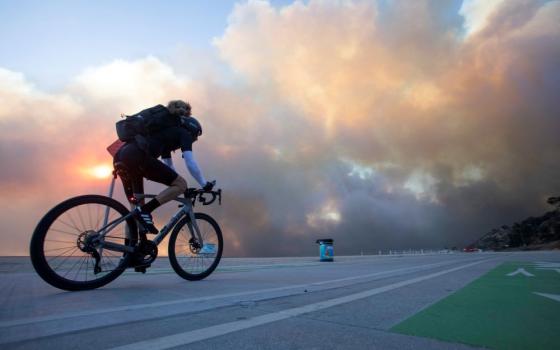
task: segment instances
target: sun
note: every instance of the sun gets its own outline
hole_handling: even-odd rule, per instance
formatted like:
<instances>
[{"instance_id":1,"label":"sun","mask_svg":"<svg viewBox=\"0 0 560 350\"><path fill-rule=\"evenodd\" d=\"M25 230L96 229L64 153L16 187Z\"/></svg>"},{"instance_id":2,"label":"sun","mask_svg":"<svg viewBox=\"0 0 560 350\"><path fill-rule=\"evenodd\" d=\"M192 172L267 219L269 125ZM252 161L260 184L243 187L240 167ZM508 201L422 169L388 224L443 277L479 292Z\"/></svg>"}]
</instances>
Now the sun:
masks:
<instances>
[{"instance_id":1,"label":"sun","mask_svg":"<svg viewBox=\"0 0 560 350\"><path fill-rule=\"evenodd\" d=\"M92 176L98 179L104 179L110 177L112 173L113 169L113 168L108 165L104 164L100 165L98 165L90 168L88 172Z\"/></svg>"}]
</instances>

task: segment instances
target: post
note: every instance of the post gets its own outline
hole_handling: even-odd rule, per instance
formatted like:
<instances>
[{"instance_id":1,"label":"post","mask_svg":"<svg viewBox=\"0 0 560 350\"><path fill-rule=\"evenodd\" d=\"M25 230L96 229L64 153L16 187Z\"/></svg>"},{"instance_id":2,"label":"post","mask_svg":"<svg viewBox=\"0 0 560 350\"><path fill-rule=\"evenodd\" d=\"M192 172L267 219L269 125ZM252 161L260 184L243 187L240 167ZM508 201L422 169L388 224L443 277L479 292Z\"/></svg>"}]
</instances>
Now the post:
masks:
<instances>
[{"instance_id":1,"label":"post","mask_svg":"<svg viewBox=\"0 0 560 350\"><path fill-rule=\"evenodd\" d=\"M111 199L113 194L116 178L117 177L115 172L113 172L113 177L111 181L108 197L109 196ZM110 207L106 207L104 217L102 228L106 226L108 221ZM102 256L103 250L102 246L99 250L99 255ZM101 231L101 236L105 236L105 231L104 229L102 233Z\"/></svg>"},{"instance_id":2,"label":"post","mask_svg":"<svg viewBox=\"0 0 560 350\"><path fill-rule=\"evenodd\" d=\"M111 199L114 191L115 182L116 180L116 175L115 177L114 175L111 181L108 197L109 196Z\"/></svg>"},{"instance_id":3,"label":"post","mask_svg":"<svg viewBox=\"0 0 560 350\"><path fill-rule=\"evenodd\" d=\"M114 173L113 178L111 181L111 185L109 187L109 197L112 198L113 198L113 192L115 189L115 180L117 179L117 175L115 174ZM105 209L105 216L103 219L103 226L100 227L105 227L106 224L107 226L107 221L109 221L109 212L110 208L108 207L106 208ZM101 231L101 235L104 235L105 233L105 229L102 233Z\"/></svg>"},{"instance_id":4,"label":"post","mask_svg":"<svg viewBox=\"0 0 560 350\"><path fill-rule=\"evenodd\" d=\"M114 191L114 187L116 179L116 175L112 178L108 195L111 199ZM110 208L108 206L105 210L105 214L102 228L103 227L106 225L107 225L109 213Z\"/></svg>"}]
</instances>

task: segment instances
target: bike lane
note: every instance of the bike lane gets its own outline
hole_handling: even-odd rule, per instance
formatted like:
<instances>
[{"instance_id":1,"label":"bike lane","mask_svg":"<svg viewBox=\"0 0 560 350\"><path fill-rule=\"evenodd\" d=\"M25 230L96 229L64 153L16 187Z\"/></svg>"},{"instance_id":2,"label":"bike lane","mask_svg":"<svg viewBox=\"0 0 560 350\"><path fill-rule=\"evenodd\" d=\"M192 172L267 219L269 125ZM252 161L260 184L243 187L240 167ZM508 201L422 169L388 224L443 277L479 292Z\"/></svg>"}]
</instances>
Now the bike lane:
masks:
<instances>
[{"instance_id":1,"label":"bike lane","mask_svg":"<svg viewBox=\"0 0 560 350\"><path fill-rule=\"evenodd\" d=\"M457 292L416 314L395 326L391 330L398 333L438 339L451 342L457 342L496 349L560 349L560 263L546 262L507 262L497 267Z\"/></svg>"}]
</instances>

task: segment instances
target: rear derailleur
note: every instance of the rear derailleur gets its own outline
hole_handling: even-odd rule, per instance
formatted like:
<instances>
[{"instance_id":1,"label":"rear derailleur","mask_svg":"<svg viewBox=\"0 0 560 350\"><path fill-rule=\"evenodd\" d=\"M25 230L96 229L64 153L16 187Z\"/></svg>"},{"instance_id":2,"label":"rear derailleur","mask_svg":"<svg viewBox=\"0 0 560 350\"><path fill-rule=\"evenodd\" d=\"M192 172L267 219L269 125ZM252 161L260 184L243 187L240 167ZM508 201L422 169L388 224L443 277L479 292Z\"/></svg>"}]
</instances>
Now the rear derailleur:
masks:
<instances>
[{"instance_id":1,"label":"rear derailleur","mask_svg":"<svg viewBox=\"0 0 560 350\"><path fill-rule=\"evenodd\" d=\"M100 264L101 257L99 253L95 247L99 242L99 234L94 231L86 231L81 233L78 237L77 242L77 246L82 252L87 253L92 256L95 260L94 269L94 273L96 275L102 271Z\"/></svg>"}]
</instances>

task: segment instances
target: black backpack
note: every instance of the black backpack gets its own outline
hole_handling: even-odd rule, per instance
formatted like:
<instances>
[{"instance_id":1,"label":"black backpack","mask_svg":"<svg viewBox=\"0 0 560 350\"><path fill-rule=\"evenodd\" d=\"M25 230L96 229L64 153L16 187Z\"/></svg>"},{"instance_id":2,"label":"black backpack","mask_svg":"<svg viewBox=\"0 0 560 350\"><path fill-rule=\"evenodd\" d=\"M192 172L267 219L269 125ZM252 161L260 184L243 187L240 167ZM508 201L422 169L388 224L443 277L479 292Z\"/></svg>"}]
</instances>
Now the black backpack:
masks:
<instances>
[{"instance_id":1,"label":"black backpack","mask_svg":"<svg viewBox=\"0 0 560 350\"><path fill-rule=\"evenodd\" d=\"M125 142L138 141L145 141L145 137L168 127L176 126L180 126L180 118L172 115L167 108L162 105L156 105L156 106L143 110L140 112L130 116L126 116L126 118L117 122L116 124L116 128L118 139Z\"/></svg>"}]
</instances>

